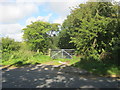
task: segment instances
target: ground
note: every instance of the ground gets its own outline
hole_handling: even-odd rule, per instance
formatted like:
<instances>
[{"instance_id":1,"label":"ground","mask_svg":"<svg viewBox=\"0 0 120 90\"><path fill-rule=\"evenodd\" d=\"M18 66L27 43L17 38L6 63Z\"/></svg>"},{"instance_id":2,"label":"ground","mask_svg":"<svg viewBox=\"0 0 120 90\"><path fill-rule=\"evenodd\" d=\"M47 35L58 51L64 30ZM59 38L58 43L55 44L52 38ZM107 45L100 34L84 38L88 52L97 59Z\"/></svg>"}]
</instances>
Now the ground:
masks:
<instances>
[{"instance_id":1,"label":"ground","mask_svg":"<svg viewBox=\"0 0 120 90\"><path fill-rule=\"evenodd\" d=\"M2 87L5 88L118 88L119 86L119 80L117 78L103 77L95 76L87 72L88 71L78 69L70 66L66 66L62 65L61 66L49 65L43 65L39 64L41 65L31 65L18 68L10 69L3 69L2 74Z\"/></svg>"}]
</instances>

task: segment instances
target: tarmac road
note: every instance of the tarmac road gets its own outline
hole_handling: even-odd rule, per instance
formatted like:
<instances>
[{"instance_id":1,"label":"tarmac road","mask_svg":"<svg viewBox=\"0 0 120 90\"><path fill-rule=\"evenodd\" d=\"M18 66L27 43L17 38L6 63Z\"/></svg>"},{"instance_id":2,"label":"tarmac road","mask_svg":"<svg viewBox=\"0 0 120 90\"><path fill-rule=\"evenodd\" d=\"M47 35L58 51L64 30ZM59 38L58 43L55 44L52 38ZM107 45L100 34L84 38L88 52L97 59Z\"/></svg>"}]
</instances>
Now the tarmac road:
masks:
<instances>
[{"instance_id":1,"label":"tarmac road","mask_svg":"<svg viewBox=\"0 0 120 90\"><path fill-rule=\"evenodd\" d=\"M32 66L20 68L18 68L10 70L3 70L2 73L2 88L118 88L119 86L119 81L115 78L111 78L101 77L91 76L90 78L89 73L86 77L84 74L79 75L81 74L68 73L70 72L66 73L64 71L59 69L60 68L54 67L51 65L40 65L38 66ZM72 71L72 69L67 69L67 71Z\"/></svg>"}]
</instances>

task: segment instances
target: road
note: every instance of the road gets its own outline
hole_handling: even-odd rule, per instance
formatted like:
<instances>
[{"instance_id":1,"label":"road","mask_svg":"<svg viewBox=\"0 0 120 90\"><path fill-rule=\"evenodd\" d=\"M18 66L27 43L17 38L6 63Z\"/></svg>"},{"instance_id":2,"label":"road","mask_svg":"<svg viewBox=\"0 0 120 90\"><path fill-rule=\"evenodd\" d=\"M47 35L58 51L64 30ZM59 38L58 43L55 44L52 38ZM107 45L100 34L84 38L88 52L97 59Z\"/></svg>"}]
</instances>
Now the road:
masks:
<instances>
[{"instance_id":1,"label":"road","mask_svg":"<svg viewBox=\"0 0 120 90\"><path fill-rule=\"evenodd\" d=\"M9 70L3 70L2 73L2 87L5 88L118 88L118 82L115 78L99 77L95 76L91 76L88 74L87 76L78 74L71 73L67 73L63 71L63 70L56 67L54 67L51 65L37 65L39 66L35 66L23 67ZM71 69L67 69L67 71L72 71Z\"/></svg>"}]
</instances>

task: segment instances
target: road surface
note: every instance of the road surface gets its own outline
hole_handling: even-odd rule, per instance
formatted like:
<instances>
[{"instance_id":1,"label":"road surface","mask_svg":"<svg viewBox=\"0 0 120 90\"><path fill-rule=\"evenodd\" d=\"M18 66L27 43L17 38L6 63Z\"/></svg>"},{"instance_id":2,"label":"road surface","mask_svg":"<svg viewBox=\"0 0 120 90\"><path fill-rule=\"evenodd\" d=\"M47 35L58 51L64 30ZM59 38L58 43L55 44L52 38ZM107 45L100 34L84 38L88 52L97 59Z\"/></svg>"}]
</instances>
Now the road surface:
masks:
<instances>
[{"instance_id":1,"label":"road surface","mask_svg":"<svg viewBox=\"0 0 120 90\"><path fill-rule=\"evenodd\" d=\"M2 73L2 88L118 88L119 84L119 81L114 78L99 77L95 76L86 75L70 73L69 72L67 73L60 69L51 65L40 65L36 66L32 66L20 68L18 68L10 70L3 70ZM72 69L67 69L67 71L72 71Z\"/></svg>"}]
</instances>

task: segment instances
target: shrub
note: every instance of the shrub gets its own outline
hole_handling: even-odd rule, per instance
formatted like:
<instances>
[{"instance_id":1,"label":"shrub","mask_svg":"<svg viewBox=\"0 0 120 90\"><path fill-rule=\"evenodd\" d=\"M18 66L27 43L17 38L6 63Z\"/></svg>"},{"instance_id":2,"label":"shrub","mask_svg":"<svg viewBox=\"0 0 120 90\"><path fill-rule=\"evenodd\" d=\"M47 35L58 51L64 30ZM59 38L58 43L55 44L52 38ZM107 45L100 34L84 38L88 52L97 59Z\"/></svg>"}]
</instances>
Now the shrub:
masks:
<instances>
[{"instance_id":1,"label":"shrub","mask_svg":"<svg viewBox=\"0 0 120 90\"><path fill-rule=\"evenodd\" d=\"M2 62L9 60L9 59L12 55L12 53L7 52L3 52L2 55Z\"/></svg>"},{"instance_id":2,"label":"shrub","mask_svg":"<svg viewBox=\"0 0 120 90\"><path fill-rule=\"evenodd\" d=\"M120 47L118 47L114 49L112 53L114 62L114 64L120 66L120 58L119 60L120 52Z\"/></svg>"},{"instance_id":3,"label":"shrub","mask_svg":"<svg viewBox=\"0 0 120 90\"><path fill-rule=\"evenodd\" d=\"M13 57L13 58L18 59L19 58L23 60L23 61L27 60L34 55L34 52L26 50L19 50L18 52L14 52Z\"/></svg>"},{"instance_id":4,"label":"shrub","mask_svg":"<svg viewBox=\"0 0 120 90\"><path fill-rule=\"evenodd\" d=\"M12 52L10 53L4 53L3 56L2 61L3 59L2 65L14 65L19 66L28 64L32 64L43 63L50 60L52 58L48 57L50 56L42 55L42 53L37 53L29 50L25 50L21 49L22 50Z\"/></svg>"},{"instance_id":5,"label":"shrub","mask_svg":"<svg viewBox=\"0 0 120 90\"><path fill-rule=\"evenodd\" d=\"M15 51L8 53L9 52L4 52L2 55L2 63L3 65L7 65L8 63L8 65L17 64L22 64L20 65L24 64L25 61L29 60L29 58L33 57L34 54L35 53L27 50L18 50L20 51Z\"/></svg>"},{"instance_id":6,"label":"shrub","mask_svg":"<svg viewBox=\"0 0 120 90\"><path fill-rule=\"evenodd\" d=\"M105 63L112 63L113 61L113 57L111 52L102 52L100 55L100 60Z\"/></svg>"},{"instance_id":7,"label":"shrub","mask_svg":"<svg viewBox=\"0 0 120 90\"><path fill-rule=\"evenodd\" d=\"M15 40L7 37L6 38L2 38L2 52L6 52L17 51L20 49L20 44L19 46L20 43L15 41Z\"/></svg>"}]
</instances>

